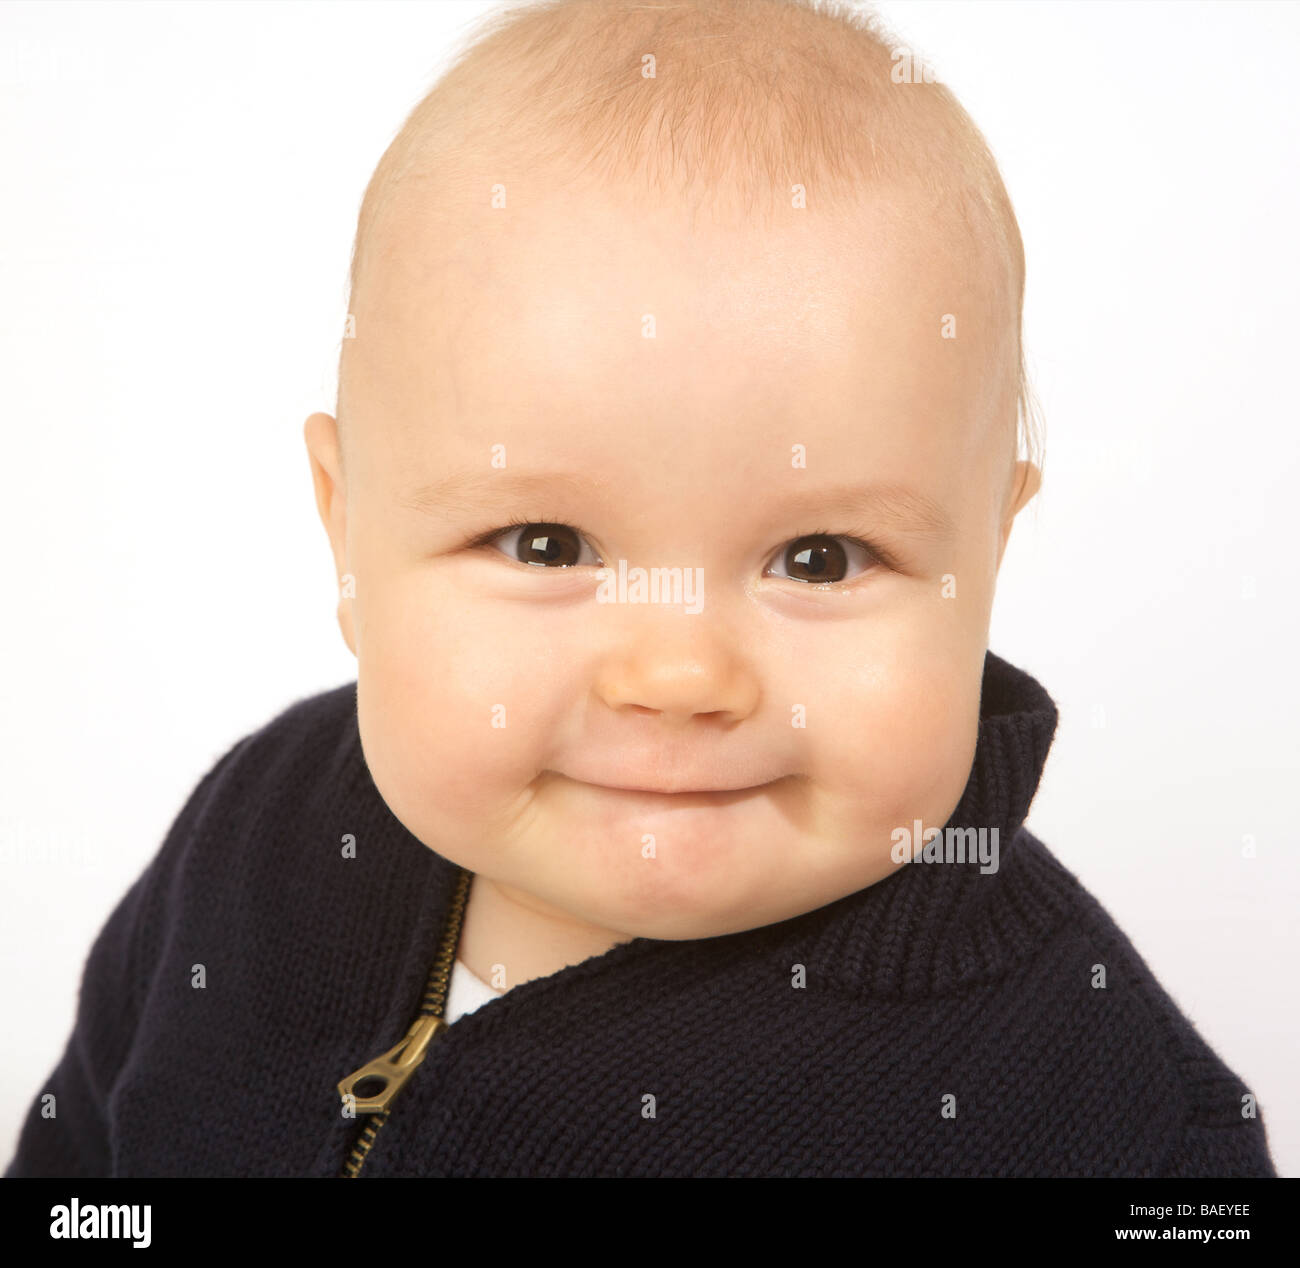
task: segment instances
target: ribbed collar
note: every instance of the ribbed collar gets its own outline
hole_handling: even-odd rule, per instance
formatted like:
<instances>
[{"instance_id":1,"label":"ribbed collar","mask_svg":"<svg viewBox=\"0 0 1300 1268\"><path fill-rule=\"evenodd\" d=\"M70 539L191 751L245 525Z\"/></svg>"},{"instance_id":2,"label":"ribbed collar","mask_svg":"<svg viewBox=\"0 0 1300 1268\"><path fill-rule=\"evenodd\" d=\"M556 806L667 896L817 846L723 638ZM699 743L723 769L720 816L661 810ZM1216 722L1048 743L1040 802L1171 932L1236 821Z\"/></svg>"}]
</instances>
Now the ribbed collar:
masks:
<instances>
[{"instance_id":1,"label":"ribbed collar","mask_svg":"<svg viewBox=\"0 0 1300 1268\"><path fill-rule=\"evenodd\" d=\"M736 983L749 965L768 975L774 965L804 964L824 982L835 981L858 996L914 998L944 994L998 975L1037 946L1066 907L1075 880L1022 825L1038 784L1058 720L1055 705L1037 680L988 651L985 660L976 751L964 794L946 827L999 829L999 870L982 875L979 863L907 863L880 881L814 911L753 930L706 939L668 941L638 937L552 975L522 983L500 997L521 1006L541 1002L580 981L583 991L598 991L600 979L612 974L628 986L644 976L669 981L676 970L694 970L713 957ZM411 882L427 882L424 911L429 924L405 973L417 992L445 922L459 867L418 843L383 808L382 812L410 848L403 852L413 869ZM379 797L367 775L363 781L376 802Z\"/></svg>"},{"instance_id":2,"label":"ribbed collar","mask_svg":"<svg viewBox=\"0 0 1300 1268\"><path fill-rule=\"evenodd\" d=\"M988 651L984 668L976 752L964 794L945 828L999 829L999 870L983 874L978 862L904 865L885 880L787 924L806 927L810 957L844 982L873 995L908 997L943 994L998 975L1037 946L1067 907L1075 880L1023 826L1055 733L1058 715L1053 701L1034 678Z\"/></svg>"}]
</instances>

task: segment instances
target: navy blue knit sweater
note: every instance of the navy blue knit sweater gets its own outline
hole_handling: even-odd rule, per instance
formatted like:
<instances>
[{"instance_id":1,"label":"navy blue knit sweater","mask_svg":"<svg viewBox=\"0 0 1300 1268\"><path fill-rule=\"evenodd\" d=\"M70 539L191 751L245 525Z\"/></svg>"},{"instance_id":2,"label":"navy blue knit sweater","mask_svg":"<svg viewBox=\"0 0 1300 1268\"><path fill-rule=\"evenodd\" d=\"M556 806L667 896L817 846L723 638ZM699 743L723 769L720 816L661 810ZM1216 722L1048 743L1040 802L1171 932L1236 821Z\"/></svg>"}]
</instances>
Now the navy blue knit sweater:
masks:
<instances>
[{"instance_id":1,"label":"navy blue knit sweater","mask_svg":"<svg viewBox=\"0 0 1300 1268\"><path fill-rule=\"evenodd\" d=\"M358 1176L1274 1176L1262 1118L1242 1114L1250 1091L1198 1036L1103 909L1022 824L1054 733L1057 710L1036 681L990 653L986 661L978 745L968 786L950 825L999 827L1000 868L982 875L977 864L908 865L866 889L796 918L734 935L676 942L639 938L546 977L523 982L443 1030L392 1105ZM87 959L73 1035L30 1110L6 1176L338 1176L372 1115L342 1113L338 1082L400 1041L416 1018L460 870L406 832L378 795L360 750L354 682L295 704L232 748L198 784L157 854L108 919ZM41 1116L43 1094L55 1094L56 1117ZM356 858L343 857L343 834L356 836Z\"/></svg>"}]
</instances>

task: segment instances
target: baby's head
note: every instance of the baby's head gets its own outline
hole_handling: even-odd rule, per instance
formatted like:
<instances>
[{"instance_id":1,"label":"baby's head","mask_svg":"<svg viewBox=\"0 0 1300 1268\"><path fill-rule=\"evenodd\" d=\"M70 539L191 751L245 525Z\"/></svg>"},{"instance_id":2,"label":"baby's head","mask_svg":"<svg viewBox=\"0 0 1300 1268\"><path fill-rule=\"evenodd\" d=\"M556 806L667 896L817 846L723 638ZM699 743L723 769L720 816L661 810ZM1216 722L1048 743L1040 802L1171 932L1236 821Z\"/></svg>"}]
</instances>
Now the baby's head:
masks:
<instances>
[{"instance_id":1,"label":"baby's head","mask_svg":"<svg viewBox=\"0 0 1300 1268\"><path fill-rule=\"evenodd\" d=\"M707 937L766 925L825 905L887 876L896 827L946 824L971 772L994 584L1012 518L1037 489L1038 473L1020 454L1022 250L1013 215L981 137L948 92L902 60L863 22L785 0L686 0L663 8L616 0L562 0L507 13L417 108L379 165L363 204L353 265L354 337L344 340L337 419L315 414L305 427L317 495L344 590L338 618L357 663L359 727L366 761L385 803L416 838L539 911L622 939ZM684 592L639 596L636 570L680 570Z\"/></svg>"}]
</instances>

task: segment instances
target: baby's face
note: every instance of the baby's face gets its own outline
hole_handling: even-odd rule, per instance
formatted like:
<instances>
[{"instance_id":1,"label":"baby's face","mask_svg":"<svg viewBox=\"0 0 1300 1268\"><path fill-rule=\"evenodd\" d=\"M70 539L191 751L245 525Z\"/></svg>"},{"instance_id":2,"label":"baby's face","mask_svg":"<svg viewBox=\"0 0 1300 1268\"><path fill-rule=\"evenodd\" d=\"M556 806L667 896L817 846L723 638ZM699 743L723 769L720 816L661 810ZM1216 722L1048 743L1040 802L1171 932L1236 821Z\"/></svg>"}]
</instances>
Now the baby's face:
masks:
<instances>
[{"instance_id":1,"label":"baby's face","mask_svg":"<svg viewBox=\"0 0 1300 1268\"><path fill-rule=\"evenodd\" d=\"M1009 519L1012 457L1005 412L1012 393L1008 319L995 315L967 257L887 202L838 224L795 210L765 228L690 218L617 193L569 189L552 199L467 215L454 232L421 227L416 206L388 230L355 304L356 342L348 347L348 483L325 513L339 572L356 580L339 613L358 665L359 726L366 761L382 798L411 833L452 861L529 897L531 907L617 935L676 939L732 933L807 912L877 881L893 870L891 832L900 826L942 827L958 803L973 760L990 606ZM673 569L702 583L702 603L623 601L617 571ZM306 429L320 471L338 476L333 420L317 414ZM944 315L954 315L956 338L942 338ZM605 602L600 566L614 570Z\"/></svg>"}]
</instances>

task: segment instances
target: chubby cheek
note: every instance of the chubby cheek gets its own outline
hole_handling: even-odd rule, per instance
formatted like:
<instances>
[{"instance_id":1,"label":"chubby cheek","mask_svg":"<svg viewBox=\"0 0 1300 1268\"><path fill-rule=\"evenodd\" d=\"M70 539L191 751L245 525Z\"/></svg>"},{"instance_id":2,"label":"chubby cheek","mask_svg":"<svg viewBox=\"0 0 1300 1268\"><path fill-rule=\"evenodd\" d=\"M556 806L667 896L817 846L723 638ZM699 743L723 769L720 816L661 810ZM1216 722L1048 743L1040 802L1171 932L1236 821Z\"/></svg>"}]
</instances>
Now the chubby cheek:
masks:
<instances>
[{"instance_id":1,"label":"chubby cheek","mask_svg":"<svg viewBox=\"0 0 1300 1268\"><path fill-rule=\"evenodd\" d=\"M928 646L923 636L892 647L877 648L870 669L854 676L836 698L833 729L837 742L819 745L813 758L822 788L852 829L839 837L849 847L852 863L879 877L890 869L891 832L920 818L925 827L944 825L957 805L967 781L976 746L983 648L953 646L940 639Z\"/></svg>"},{"instance_id":2,"label":"chubby cheek","mask_svg":"<svg viewBox=\"0 0 1300 1268\"><path fill-rule=\"evenodd\" d=\"M542 739L549 733L547 706L567 689L559 674L538 674L537 665L548 663L544 648L532 647L521 657L518 631L510 621L474 614L451 594L441 603L432 587L394 587L372 597L358 651L358 718L363 750L376 786L394 814L418 838L437 849L440 841L502 830L527 802L529 786L548 762Z\"/></svg>"}]
</instances>

